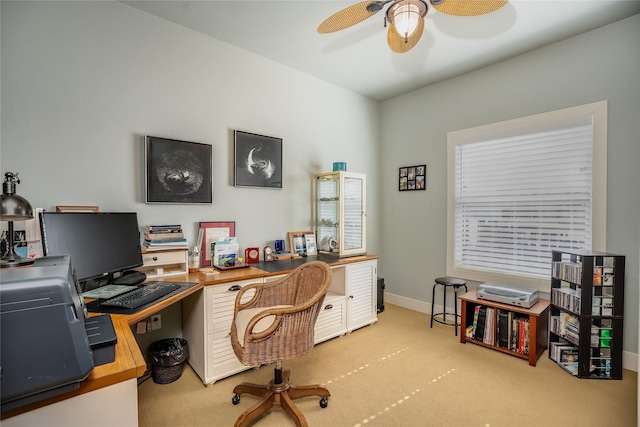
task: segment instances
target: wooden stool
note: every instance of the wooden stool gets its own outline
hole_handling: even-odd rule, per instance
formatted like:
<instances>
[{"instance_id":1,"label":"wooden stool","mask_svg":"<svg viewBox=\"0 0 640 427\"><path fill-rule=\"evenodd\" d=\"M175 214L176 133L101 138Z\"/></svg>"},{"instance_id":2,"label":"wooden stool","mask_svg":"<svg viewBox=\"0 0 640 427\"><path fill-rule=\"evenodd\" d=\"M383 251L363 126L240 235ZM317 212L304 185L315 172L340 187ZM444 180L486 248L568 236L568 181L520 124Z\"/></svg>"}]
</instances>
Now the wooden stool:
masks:
<instances>
[{"instance_id":1,"label":"wooden stool","mask_svg":"<svg viewBox=\"0 0 640 427\"><path fill-rule=\"evenodd\" d=\"M464 287L465 292L468 292L465 280L457 278L445 276L443 277L436 278L433 286L432 293L431 318L430 326L432 329L434 320L437 322L445 325L454 326L456 337L458 330L458 317L460 317L457 308L457 302L458 290L460 287ZM435 290L438 285L444 286L443 295L443 312L438 313L434 313ZM447 288L452 287L454 291L454 313L447 312L446 301ZM454 316L454 322L453 324L445 322L447 314ZM442 315L442 319L435 318Z\"/></svg>"}]
</instances>

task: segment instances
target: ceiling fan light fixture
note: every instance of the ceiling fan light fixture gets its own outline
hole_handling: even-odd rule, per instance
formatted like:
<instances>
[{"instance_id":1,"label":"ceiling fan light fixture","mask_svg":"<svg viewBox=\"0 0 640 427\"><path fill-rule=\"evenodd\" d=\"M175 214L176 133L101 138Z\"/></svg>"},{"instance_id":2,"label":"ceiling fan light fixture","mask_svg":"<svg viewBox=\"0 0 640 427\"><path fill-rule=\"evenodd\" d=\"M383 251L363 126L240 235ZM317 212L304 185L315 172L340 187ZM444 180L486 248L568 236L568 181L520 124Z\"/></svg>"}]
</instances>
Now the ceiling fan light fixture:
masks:
<instances>
[{"instance_id":1,"label":"ceiling fan light fixture","mask_svg":"<svg viewBox=\"0 0 640 427\"><path fill-rule=\"evenodd\" d=\"M405 40L405 42L414 34L421 20L427 13L427 4L421 0L402 0L392 5L387 11L386 16L386 20L392 24L397 34Z\"/></svg>"}]
</instances>

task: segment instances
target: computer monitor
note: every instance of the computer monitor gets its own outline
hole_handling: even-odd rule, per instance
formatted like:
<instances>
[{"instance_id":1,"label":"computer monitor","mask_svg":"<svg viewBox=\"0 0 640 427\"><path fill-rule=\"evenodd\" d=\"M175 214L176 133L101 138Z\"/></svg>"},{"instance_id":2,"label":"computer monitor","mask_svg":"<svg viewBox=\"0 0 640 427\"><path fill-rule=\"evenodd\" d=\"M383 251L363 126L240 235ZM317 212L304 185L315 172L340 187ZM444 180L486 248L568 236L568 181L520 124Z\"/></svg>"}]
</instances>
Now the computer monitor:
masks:
<instances>
[{"instance_id":1,"label":"computer monitor","mask_svg":"<svg viewBox=\"0 0 640 427\"><path fill-rule=\"evenodd\" d=\"M80 282L105 279L111 281L117 274L142 265L140 234L138 227L137 214L133 212L102 213L68 212L43 212L41 219L44 255L70 255L72 264L76 272L76 276ZM97 284L85 286L85 290L96 287Z\"/></svg>"}]
</instances>

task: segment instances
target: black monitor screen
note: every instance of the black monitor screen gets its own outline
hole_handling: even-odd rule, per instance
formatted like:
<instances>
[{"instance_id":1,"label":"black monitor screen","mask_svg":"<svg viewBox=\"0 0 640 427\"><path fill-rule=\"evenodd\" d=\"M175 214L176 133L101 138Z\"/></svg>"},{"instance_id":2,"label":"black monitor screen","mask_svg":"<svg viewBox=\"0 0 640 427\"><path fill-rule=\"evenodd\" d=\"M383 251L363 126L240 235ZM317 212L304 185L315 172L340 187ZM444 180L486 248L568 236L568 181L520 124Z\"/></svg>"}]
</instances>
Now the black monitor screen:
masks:
<instances>
[{"instance_id":1,"label":"black monitor screen","mask_svg":"<svg viewBox=\"0 0 640 427\"><path fill-rule=\"evenodd\" d=\"M136 213L94 213L66 212L62 213L44 212L41 219L45 255L70 255L72 264L76 271L78 280L82 281L101 278L113 278L114 274L142 265L141 245Z\"/></svg>"}]
</instances>

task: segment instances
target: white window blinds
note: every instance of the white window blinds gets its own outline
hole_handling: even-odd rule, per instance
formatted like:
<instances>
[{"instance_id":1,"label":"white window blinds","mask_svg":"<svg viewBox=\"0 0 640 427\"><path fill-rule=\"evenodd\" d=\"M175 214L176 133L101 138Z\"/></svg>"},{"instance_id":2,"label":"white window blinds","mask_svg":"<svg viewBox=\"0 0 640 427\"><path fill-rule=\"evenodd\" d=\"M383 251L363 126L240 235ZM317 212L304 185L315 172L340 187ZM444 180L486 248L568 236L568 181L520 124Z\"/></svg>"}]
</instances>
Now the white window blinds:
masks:
<instances>
[{"instance_id":1,"label":"white window blinds","mask_svg":"<svg viewBox=\"0 0 640 427\"><path fill-rule=\"evenodd\" d=\"M588 125L559 130L459 145L456 147L455 174L455 264L461 266L487 272L497 272L543 278L549 276L551 249L576 250L591 248L592 127Z\"/></svg>"},{"instance_id":2,"label":"white window blinds","mask_svg":"<svg viewBox=\"0 0 640 427\"><path fill-rule=\"evenodd\" d=\"M479 281L489 281L530 286L546 289L551 266L551 250L604 250L606 243L606 101L448 133L448 219L447 274Z\"/></svg>"}]
</instances>

